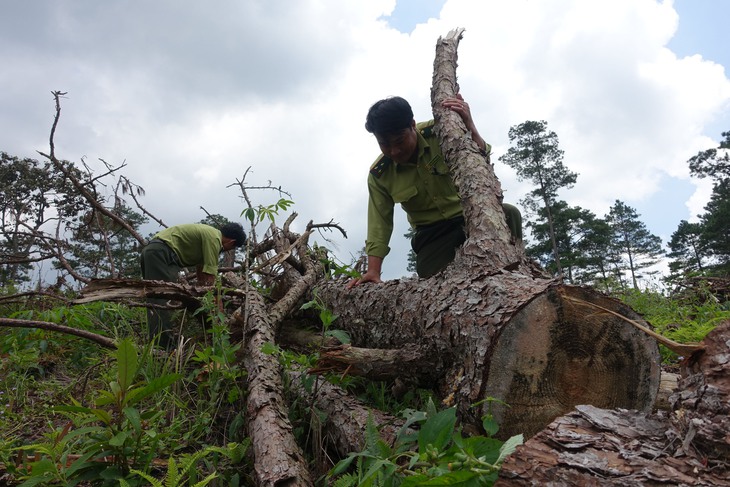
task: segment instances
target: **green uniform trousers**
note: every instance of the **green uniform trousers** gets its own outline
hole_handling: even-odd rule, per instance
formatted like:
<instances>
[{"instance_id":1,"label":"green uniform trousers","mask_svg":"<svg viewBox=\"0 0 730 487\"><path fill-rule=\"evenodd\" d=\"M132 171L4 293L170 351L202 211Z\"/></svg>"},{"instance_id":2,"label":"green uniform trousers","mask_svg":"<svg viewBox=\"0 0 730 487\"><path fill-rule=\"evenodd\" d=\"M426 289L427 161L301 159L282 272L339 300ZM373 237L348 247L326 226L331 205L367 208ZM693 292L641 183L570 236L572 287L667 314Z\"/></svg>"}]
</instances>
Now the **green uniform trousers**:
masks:
<instances>
[{"instance_id":1,"label":"green uniform trousers","mask_svg":"<svg viewBox=\"0 0 730 487\"><path fill-rule=\"evenodd\" d=\"M416 255L416 271L419 277L424 278L430 277L442 270L455 258L456 249L464 243L466 238L464 230L465 222L463 216L434 223L429 225L418 226L411 242L412 248ZM505 214L507 225L514 239L522 240L522 219L519 210L513 205L503 204L503 210Z\"/></svg>"},{"instance_id":2,"label":"green uniform trousers","mask_svg":"<svg viewBox=\"0 0 730 487\"><path fill-rule=\"evenodd\" d=\"M143 248L140 261L143 280L159 280L169 282L177 282L182 268L177 255L167 244L160 240L154 238ZM173 346L171 316L171 311L157 308L147 308L147 317L150 341L159 339L159 346L170 351ZM150 298L146 301L151 304L165 305L168 300Z\"/></svg>"}]
</instances>

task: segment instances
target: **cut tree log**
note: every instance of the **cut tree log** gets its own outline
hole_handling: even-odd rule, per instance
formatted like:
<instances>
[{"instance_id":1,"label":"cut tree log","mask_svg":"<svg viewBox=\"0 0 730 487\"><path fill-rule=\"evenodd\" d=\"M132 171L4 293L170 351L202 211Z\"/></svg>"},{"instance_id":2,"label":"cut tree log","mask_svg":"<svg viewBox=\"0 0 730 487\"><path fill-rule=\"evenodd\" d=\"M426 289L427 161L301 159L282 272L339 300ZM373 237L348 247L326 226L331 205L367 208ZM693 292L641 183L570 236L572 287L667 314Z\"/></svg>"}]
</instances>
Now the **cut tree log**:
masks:
<instances>
[{"instance_id":1,"label":"cut tree log","mask_svg":"<svg viewBox=\"0 0 730 487\"><path fill-rule=\"evenodd\" d=\"M531 436L579 404L648 411L653 407L660 380L660 355L655 340L624 320L628 318L650 329L650 325L627 306L589 288L569 286L551 278L526 257L522 245L512 240L501 205L501 187L492 167L478 149L457 113L441 108L441 100L459 92L456 76L456 49L463 30L455 30L437 43L432 92L432 107L441 146L463 202L467 239L451 265L433 278L394 280L379 284L365 284L347 291L340 281L321 282L317 293L339 317L336 325L351 333L354 346L396 350L416 345L432 351L443 365L428 372L436 375L435 388L445 405L455 405L467 431L480 432L482 415L493 414L501 426L501 438L520 433ZM580 304L588 302L612 312Z\"/></svg>"},{"instance_id":2,"label":"cut tree log","mask_svg":"<svg viewBox=\"0 0 730 487\"><path fill-rule=\"evenodd\" d=\"M707 350L698 352L685 360L679 387L672 398L673 412L660 411L652 415L636 411L599 409L591 406L578 406L575 411L557 419L545 429L518 448L504 463L495 486L514 486L547 484L556 486L593 485L648 486L730 486L730 336L730 321L719 325L703 340Z\"/></svg>"}]
</instances>

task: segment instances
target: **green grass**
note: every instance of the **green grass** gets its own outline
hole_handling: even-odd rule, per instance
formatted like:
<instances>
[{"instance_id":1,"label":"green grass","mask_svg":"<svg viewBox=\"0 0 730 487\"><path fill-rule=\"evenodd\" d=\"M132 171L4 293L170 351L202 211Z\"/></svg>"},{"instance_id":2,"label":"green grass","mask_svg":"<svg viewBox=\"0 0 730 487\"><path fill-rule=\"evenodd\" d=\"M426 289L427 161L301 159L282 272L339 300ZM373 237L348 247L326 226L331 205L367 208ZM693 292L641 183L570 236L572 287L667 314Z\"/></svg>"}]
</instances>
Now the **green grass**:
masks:
<instances>
[{"instance_id":1,"label":"green grass","mask_svg":"<svg viewBox=\"0 0 730 487\"><path fill-rule=\"evenodd\" d=\"M617 296L633 309L642 315L646 321L653 325L656 331L666 337L681 343L699 342L721 322L730 319L730 303L722 303L712 297L705 295L686 296L681 298L671 298L659 292L653 291L635 291L631 290ZM677 355L662 346L661 350L664 363L670 363L677 360Z\"/></svg>"},{"instance_id":2,"label":"green grass","mask_svg":"<svg viewBox=\"0 0 730 487\"><path fill-rule=\"evenodd\" d=\"M237 477L244 486L251 466L232 466L223 454L196 455L200 452L212 452L211 448L226 448L231 442L245 445L247 440L242 434L245 417L245 373L235 361L236 344L231 344L220 316L211 313L213 320L204 332L198 317L181 313L179 317L185 336L194 337L168 357L156 357L147 348L144 310L111 303L96 303L75 307L60 306L58 301L36 300L25 304L0 307L0 316L53 322L87 330L119 340L125 336L133 341L140 355L137 380L149 382L169 374L180 375L178 381L156 392L138 406L141 411L162 411L154 420L155 431L165 432L153 446L156 459L200 457L201 469L199 480L214 472L219 476L209 485L234 485ZM88 340L43 330L24 328L0 328L0 461L10 475L17 464L18 448L33 444L52 446L69 426L69 417L53 410L53 406L78 404L89 408L104 390L108 390L118 373L115 355ZM701 293L693 297L672 298L655 291L629 291L617 297L643 316L662 335L682 343L701 341L719 322L730 319L730 305ZM394 398L390 384L340 377L340 384L372 406L396 414L408 409L422 411L431 398L428 391L409 389L403 397ZM295 429L302 438L312 437L317 412L307 408L297 409L295 401L290 412ZM284 367L310 366L316 355L298 356L290 352L275 350ZM76 443L70 442L64 445L70 454L88 449L90 440L79 436ZM336 317L325 314L319 310L325 332L334 332L330 328ZM677 362L677 356L660 346L665 364ZM164 476L166 472L149 470L148 474Z\"/></svg>"}]
</instances>

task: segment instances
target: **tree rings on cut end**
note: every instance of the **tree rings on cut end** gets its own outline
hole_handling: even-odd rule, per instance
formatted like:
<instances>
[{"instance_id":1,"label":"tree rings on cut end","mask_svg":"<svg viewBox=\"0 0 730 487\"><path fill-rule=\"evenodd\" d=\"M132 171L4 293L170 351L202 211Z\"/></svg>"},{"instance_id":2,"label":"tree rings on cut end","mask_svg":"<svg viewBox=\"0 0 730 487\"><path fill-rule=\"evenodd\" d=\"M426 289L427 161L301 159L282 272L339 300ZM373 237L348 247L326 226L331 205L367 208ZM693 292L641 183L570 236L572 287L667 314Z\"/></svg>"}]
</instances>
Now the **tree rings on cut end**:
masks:
<instances>
[{"instance_id":1,"label":"tree rings on cut end","mask_svg":"<svg viewBox=\"0 0 730 487\"><path fill-rule=\"evenodd\" d=\"M507 404L484 404L482 413L491 412L500 424L500 436L507 437L521 433L528 437L541 430L554 419L574 409L575 405L588 404L602 408L622 408L649 412L655 401L660 381L660 355L656 341L624 320L595 306L605 308L649 327L637 313L618 301L586 288L559 285L538 296L516 314L504 328L494 347L484 396L497 398Z\"/></svg>"}]
</instances>

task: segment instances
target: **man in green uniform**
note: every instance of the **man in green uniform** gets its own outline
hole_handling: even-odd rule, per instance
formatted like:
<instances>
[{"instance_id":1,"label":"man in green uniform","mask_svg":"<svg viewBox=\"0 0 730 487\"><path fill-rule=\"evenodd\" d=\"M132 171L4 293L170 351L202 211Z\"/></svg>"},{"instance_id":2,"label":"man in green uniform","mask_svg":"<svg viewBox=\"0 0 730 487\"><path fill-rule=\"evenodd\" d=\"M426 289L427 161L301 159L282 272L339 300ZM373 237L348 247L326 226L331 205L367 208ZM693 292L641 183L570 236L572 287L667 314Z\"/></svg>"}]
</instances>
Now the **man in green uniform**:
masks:
<instances>
[{"instance_id":1,"label":"man in green uniform","mask_svg":"<svg viewBox=\"0 0 730 487\"><path fill-rule=\"evenodd\" d=\"M143 280L160 280L168 282L176 282L183 267L196 267L198 285L209 286L214 284L218 269L219 253L243 246L246 241L245 231L239 223L227 223L219 229L203 224L184 224L170 227L156 234L142 250L141 265ZM151 341L159 335L159 345L166 349L172 348L170 315L169 310L149 308L147 312L149 334ZM163 305L167 302L163 299L149 299L148 302Z\"/></svg>"},{"instance_id":2,"label":"man in green uniform","mask_svg":"<svg viewBox=\"0 0 730 487\"><path fill-rule=\"evenodd\" d=\"M350 282L348 288L367 282L381 282L380 276L383 259L391 251L388 245L392 233L394 204L400 203L415 231L411 246L416 254L416 266L419 277L430 277L444 268L454 259L456 250L465 240L463 212L459 196L443 157L438 139L433 131L433 121L416 124L412 110L407 101L399 97L391 97L377 102L369 109L365 129L374 134L382 152L371 167L368 179L369 200L366 251L368 258L368 268L361 278ZM442 104L460 115L476 144L488 158L491 148L478 133L467 104L461 95L444 100ZM521 214L513 205L503 205L508 225L515 239L521 239Z\"/></svg>"}]
</instances>

